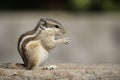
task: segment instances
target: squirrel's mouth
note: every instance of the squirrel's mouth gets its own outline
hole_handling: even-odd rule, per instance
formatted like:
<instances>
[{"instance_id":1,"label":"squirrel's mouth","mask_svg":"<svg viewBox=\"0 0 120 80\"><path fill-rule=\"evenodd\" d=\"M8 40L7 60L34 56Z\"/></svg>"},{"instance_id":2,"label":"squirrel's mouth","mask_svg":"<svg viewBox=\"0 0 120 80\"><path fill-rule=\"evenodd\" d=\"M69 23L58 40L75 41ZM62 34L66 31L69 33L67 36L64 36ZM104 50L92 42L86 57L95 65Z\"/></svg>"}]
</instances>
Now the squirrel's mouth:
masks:
<instances>
[{"instance_id":1,"label":"squirrel's mouth","mask_svg":"<svg viewBox=\"0 0 120 80\"><path fill-rule=\"evenodd\" d=\"M64 35L62 34L56 34L55 36L55 40L63 38Z\"/></svg>"}]
</instances>

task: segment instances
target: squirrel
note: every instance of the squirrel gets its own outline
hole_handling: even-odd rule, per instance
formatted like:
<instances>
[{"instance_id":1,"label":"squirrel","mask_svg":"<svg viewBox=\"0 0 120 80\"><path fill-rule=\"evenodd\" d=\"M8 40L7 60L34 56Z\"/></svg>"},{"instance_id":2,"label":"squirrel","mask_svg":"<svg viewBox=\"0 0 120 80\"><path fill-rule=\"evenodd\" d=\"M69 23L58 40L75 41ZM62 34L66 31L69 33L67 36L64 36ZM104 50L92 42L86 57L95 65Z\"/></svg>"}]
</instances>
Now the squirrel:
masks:
<instances>
[{"instance_id":1,"label":"squirrel","mask_svg":"<svg viewBox=\"0 0 120 80\"><path fill-rule=\"evenodd\" d=\"M18 41L18 49L20 56L21 56L24 63L25 68L29 70L31 70L39 68L39 66L42 66L46 60L49 54L49 51L56 47L57 45L62 43L67 44L69 44L70 40L68 38L64 37L64 35L66 32L62 25L58 22L52 19L48 18L41 18L38 23L36 27L32 30L28 31L21 35ZM53 66L51 67L55 67L57 66Z\"/></svg>"}]
</instances>

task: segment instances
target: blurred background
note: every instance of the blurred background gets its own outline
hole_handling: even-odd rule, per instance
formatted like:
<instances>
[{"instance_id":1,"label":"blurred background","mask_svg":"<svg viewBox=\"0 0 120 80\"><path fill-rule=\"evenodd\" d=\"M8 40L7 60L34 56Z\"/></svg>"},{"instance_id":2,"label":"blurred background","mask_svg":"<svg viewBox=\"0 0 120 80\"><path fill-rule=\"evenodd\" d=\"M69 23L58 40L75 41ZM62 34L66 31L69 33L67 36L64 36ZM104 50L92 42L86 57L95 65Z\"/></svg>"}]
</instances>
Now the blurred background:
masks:
<instances>
[{"instance_id":1,"label":"blurred background","mask_svg":"<svg viewBox=\"0 0 120 80\"><path fill-rule=\"evenodd\" d=\"M120 1L118 0L1 0L0 3L0 63L9 62L21 63L22 61L20 56L17 50L17 42L20 35L27 31L32 29L34 28L41 17L45 17L54 19L59 22L63 25L67 32L66 36L70 37L71 41L71 45L60 45L55 49L51 51L48 59L46 63L46 64L67 63L89 64L106 64L104 63L116 64L120 63Z\"/></svg>"}]
</instances>

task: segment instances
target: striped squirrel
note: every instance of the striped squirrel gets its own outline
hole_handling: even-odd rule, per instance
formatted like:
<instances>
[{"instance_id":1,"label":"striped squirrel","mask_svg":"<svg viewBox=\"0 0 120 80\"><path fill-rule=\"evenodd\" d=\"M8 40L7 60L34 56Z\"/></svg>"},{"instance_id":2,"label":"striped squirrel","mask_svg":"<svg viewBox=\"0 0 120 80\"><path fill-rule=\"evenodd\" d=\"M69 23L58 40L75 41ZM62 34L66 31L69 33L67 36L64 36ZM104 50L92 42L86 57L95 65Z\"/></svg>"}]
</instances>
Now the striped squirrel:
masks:
<instances>
[{"instance_id":1,"label":"striped squirrel","mask_svg":"<svg viewBox=\"0 0 120 80\"><path fill-rule=\"evenodd\" d=\"M28 31L20 36L19 40L18 41L18 49L19 53L23 60L25 68L29 70L36 69L40 66L42 66L46 60L48 56L50 50L57 46L57 45L61 43L68 44L69 44L70 40L68 38L64 37L64 35L66 32L63 27L60 23L52 19L48 18L41 18L37 25L33 30L29 31ZM55 67L57 66L53 66L50 68Z\"/></svg>"}]
</instances>

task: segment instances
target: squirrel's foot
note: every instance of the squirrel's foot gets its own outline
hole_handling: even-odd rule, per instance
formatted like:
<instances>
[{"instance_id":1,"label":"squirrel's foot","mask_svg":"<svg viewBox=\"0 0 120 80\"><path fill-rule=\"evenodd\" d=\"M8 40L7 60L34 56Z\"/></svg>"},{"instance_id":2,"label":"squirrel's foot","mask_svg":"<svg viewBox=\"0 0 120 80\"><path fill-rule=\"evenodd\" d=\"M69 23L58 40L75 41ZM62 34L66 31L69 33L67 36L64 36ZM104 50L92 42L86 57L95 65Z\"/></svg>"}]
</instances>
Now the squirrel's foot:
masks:
<instances>
[{"instance_id":1,"label":"squirrel's foot","mask_svg":"<svg viewBox=\"0 0 120 80\"><path fill-rule=\"evenodd\" d=\"M51 66L46 66L42 67L42 70L55 70L59 67L55 65L49 65Z\"/></svg>"}]
</instances>

